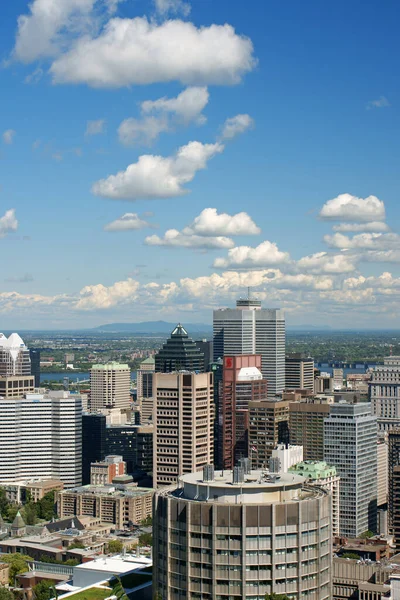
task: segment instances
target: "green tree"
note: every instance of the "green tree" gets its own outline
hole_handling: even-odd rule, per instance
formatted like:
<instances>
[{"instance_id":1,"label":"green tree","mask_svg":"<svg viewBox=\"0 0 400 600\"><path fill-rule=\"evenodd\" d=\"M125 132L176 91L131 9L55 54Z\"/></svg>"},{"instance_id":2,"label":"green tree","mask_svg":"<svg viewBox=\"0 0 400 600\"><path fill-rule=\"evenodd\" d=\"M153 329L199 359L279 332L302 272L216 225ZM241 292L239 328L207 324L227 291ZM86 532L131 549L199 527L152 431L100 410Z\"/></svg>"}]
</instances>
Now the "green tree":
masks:
<instances>
[{"instance_id":1,"label":"green tree","mask_svg":"<svg viewBox=\"0 0 400 600\"><path fill-rule=\"evenodd\" d=\"M10 503L9 502L6 496L6 492L4 488L0 486L0 513L3 517L7 515L7 510Z\"/></svg>"},{"instance_id":2,"label":"green tree","mask_svg":"<svg viewBox=\"0 0 400 600\"><path fill-rule=\"evenodd\" d=\"M37 520L37 511L36 507L34 503L28 503L23 507L22 511L23 515L22 515L26 524L31 526L36 524Z\"/></svg>"},{"instance_id":3,"label":"green tree","mask_svg":"<svg viewBox=\"0 0 400 600\"><path fill-rule=\"evenodd\" d=\"M44 495L42 499L38 501L37 505L38 507L38 514L39 518L49 521L56 515L55 498L55 491L53 490Z\"/></svg>"},{"instance_id":4,"label":"green tree","mask_svg":"<svg viewBox=\"0 0 400 600\"><path fill-rule=\"evenodd\" d=\"M370 530L368 530L364 532L358 536L362 539L368 539L374 536L374 533Z\"/></svg>"},{"instance_id":5,"label":"green tree","mask_svg":"<svg viewBox=\"0 0 400 600\"><path fill-rule=\"evenodd\" d=\"M141 521L141 526L148 527L152 526L153 522L152 516L150 515L148 515L145 519Z\"/></svg>"},{"instance_id":6,"label":"green tree","mask_svg":"<svg viewBox=\"0 0 400 600\"><path fill-rule=\"evenodd\" d=\"M11 554L5 554L0 557L1 562L7 563L10 565L9 576L9 584L14 585L16 575L23 573L28 571L28 563L34 559L29 556L18 553L13 553Z\"/></svg>"},{"instance_id":7,"label":"green tree","mask_svg":"<svg viewBox=\"0 0 400 600\"><path fill-rule=\"evenodd\" d=\"M5 516L5 520L8 522L12 523L14 520L20 507L18 505L14 504L9 504L6 510Z\"/></svg>"},{"instance_id":8,"label":"green tree","mask_svg":"<svg viewBox=\"0 0 400 600\"><path fill-rule=\"evenodd\" d=\"M340 556L340 558L351 559L359 559L360 557L357 553L351 552L347 552Z\"/></svg>"},{"instance_id":9,"label":"green tree","mask_svg":"<svg viewBox=\"0 0 400 600\"><path fill-rule=\"evenodd\" d=\"M75 538L75 540L68 546L68 550L77 549L85 549L85 545L82 542Z\"/></svg>"},{"instance_id":10,"label":"green tree","mask_svg":"<svg viewBox=\"0 0 400 600\"><path fill-rule=\"evenodd\" d=\"M266 594L265 599L266 600L290 600L288 596L285 594L280 594L273 593L269 594Z\"/></svg>"},{"instance_id":11,"label":"green tree","mask_svg":"<svg viewBox=\"0 0 400 600\"><path fill-rule=\"evenodd\" d=\"M0 587L0 600L15 600L15 595L9 590L4 587Z\"/></svg>"},{"instance_id":12,"label":"green tree","mask_svg":"<svg viewBox=\"0 0 400 600\"><path fill-rule=\"evenodd\" d=\"M142 533L139 537L139 545L142 546L151 546L153 545L153 541L152 534L150 533Z\"/></svg>"},{"instance_id":13,"label":"green tree","mask_svg":"<svg viewBox=\"0 0 400 600\"><path fill-rule=\"evenodd\" d=\"M123 544L121 540L111 540L108 544L108 552L113 554L120 553L122 552L123 548Z\"/></svg>"},{"instance_id":14,"label":"green tree","mask_svg":"<svg viewBox=\"0 0 400 600\"><path fill-rule=\"evenodd\" d=\"M55 582L51 580L43 580L33 587L33 596L34 600L49 600L54 597L54 588Z\"/></svg>"},{"instance_id":15,"label":"green tree","mask_svg":"<svg viewBox=\"0 0 400 600\"><path fill-rule=\"evenodd\" d=\"M113 596L114 594L118 600L128 600L128 596L126 594L120 578L116 575L114 580L113 578L112 587Z\"/></svg>"}]
</instances>

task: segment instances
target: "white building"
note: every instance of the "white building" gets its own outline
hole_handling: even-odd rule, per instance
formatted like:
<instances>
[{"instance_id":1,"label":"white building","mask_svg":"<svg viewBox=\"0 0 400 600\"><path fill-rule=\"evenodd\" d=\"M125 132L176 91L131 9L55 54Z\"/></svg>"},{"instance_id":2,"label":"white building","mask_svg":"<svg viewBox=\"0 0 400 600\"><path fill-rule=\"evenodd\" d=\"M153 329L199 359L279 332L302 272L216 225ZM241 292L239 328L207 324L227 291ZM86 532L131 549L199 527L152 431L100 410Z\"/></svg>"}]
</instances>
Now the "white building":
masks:
<instances>
[{"instance_id":1,"label":"white building","mask_svg":"<svg viewBox=\"0 0 400 600\"><path fill-rule=\"evenodd\" d=\"M333 371L333 389L336 390L340 390L343 388L344 380L344 372L342 368L334 368Z\"/></svg>"},{"instance_id":2,"label":"white building","mask_svg":"<svg viewBox=\"0 0 400 600\"><path fill-rule=\"evenodd\" d=\"M280 473L287 473L290 468L299 463L303 461L303 446L299 445L294 445L278 444L276 448L272 451L271 458L277 460L276 466L280 465L278 469L275 469L275 464L273 471Z\"/></svg>"},{"instance_id":3,"label":"white building","mask_svg":"<svg viewBox=\"0 0 400 600\"><path fill-rule=\"evenodd\" d=\"M61 480L66 488L81 485L82 471L82 402L80 396L62 392L62 397L53 397L37 394L28 394L24 398L0 399L0 481L5 482L33 478Z\"/></svg>"},{"instance_id":4,"label":"white building","mask_svg":"<svg viewBox=\"0 0 400 600\"><path fill-rule=\"evenodd\" d=\"M95 364L90 371L90 408L91 412L101 411L114 408L121 409L129 408L131 403L130 393L131 383L131 377L129 365L113 362L105 364Z\"/></svg>"},{"instance_id":5,"label":"white building","mask_svg":"<svg viewBox=\"0 0 400 600\"><path fill-rule=\"evenodd\" d=\"M371 414L371 405L367 403L354 404L338 403L331 405L329 416L324 419L324 460L330 465L335 466L341 481L340 486L340 532L343 536L352 538L357 537L368 530L376 531L377 503L377 430L376 417Z\"/></svg>"},{"instance_id":6,"label":"white building","mask_svg":"<svg viewBox=\"0 0 400 600\"><path fill-rule=\"evenodd\" d=\"M16 333L12 333L8 338L2 333L0 333L0 376L31 375L31 363L29 351L20 336Z\"/></svg>"},{"instance_id":7,"label":"white building","mask_svg":"<svg viewBox=\"0 0 400 600\"><path fill-rule=\"evenodd\" d=\"M378 428L387 430L390 429L390 421L393 420L393 426L397 426L397 423L400 418L400 356L391 356L384 359L384 365L377 366L372 370L371 379L369 386L369 393L373 414L378 417L378 425L380 425L380 419L386 425Z\"/></svg>"},{"instance_id":8,"label":"white building","mask_svg":"<svg viewBox=\"0 0 400 600\"><path fill-rule=\"evenodd\" d=\"M272 398L285 389L285 319L283 310L277 309L262 309L260 301L249 299L236 301L236 309L223 309L215 310L213 316L214 350L214 360L221 358L225 355L258 354L262 355L262 373L264 378L268 380L268 397Z\"/></svg>"}]
</instances>

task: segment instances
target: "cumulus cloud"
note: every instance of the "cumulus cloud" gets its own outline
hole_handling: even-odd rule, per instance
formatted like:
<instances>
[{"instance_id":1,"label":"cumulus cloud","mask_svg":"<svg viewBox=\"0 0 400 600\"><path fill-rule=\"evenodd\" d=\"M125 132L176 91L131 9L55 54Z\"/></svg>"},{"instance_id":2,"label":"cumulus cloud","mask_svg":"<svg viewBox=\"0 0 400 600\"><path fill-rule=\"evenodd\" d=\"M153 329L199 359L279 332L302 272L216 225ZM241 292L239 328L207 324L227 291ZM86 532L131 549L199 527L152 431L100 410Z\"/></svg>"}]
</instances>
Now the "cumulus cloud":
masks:
<instances>
[{"instance_id":1,"label":"cumulus cloud","mask_svg":"<svg viewBox=\"0 0 400 600\"><path fill-rule=\"evenodd\" d=\"M138 119L134 118L125 119L120 125L118 131L119 141L125 145L131 145L137 143L151 144L162 132L174 131L177 126L182 125L187 125L193 121L199 124L203 124L206 120L202 112L209 100L209 94L206 87L189 87L184 90L175 98L168 98L164 97L154 101L150 100L142 102L141 107L142 116Z\"/></svg>"},{"instance_id":2,"label":"cumulus cloud","mask_svg":"<svg viewBox=\"0 0 400 600\"><path fill-rule=\"evenodd\" d=\"M383 108L391 106L389 102L385 96L381 96L381 97L375 100L369 101L366 106L366 110L370 110L374 108Z\"/></svg>"},{"instance_id":3,"label":"cumulus cloud","mask_svg":"<svg viewBox=\"0 0 400 600\"><path fill-rule=\"evenodd\" d=\"M182 0L154 0L156 9L158 13L162 16L167 16L169 13L174 14L182 14L183 16L187 16L190 14L191 8L190 4Z\"/></svg>"},{"instance_id":4,"label":"cumulus cloud","mask_svg":"<svg viewBox=\"0 0 400 600\"><path fill-rule=\"evenodd\" d=\"M153 227L150 223L140 218L137 213L125 213L125 214L105 226L104 229L106 231L123 231L138 230Z\"/></svg>"},{"instance_id":5,"label":"cumulus cloud","mask_svg":"<svg viewBox=\"0 0 400 600\"><path fill-rule=\"evenodd\" d=\"M222 130L222 139L231 139L245 132L249 129L254 127L254 120L247 114L239 114L234 117L227 119L224 124Z\"/></svg>"},{"instance_id":6,"label":"cumulus cloud","mask_svg":"<svg viewBox=\"0 0 400 600\"><path fill-rule=\"evenodd\" d=\"M138 162L128 166L126 170L110 176L95 183L92 188L92 192L96 195L116 199L135 200L139 198L164 198L181 196L189 192L184 185L192 181L198 171L206 168L208 160L224 150L224 146L218 143L212 144L204 144L194 141L180 148L174 156L166 157L151 155L143 155L139 157Z\"/></svg>"},{"instance_id":7,"label":"cumulus cloud","mask_svg":"<svg viewBox=\"0 0 400 600\"><path fill-rule=\"evenodd\" d=\"M3 142L8 145L11 145L13 142L16 132L12 129L7 129L9 130L4 131L2 135Z\"/></svg>"},{"instance_id":8,"label":"cumulus cloud","mask_svg":"<svg viewBox=\"0 0 400 600\"><path fill-rule=\"evenodd\" d=\"M178 20L169 20L159 24L148 21L144 16L131 19L111 18L98 36L84 35L76 41L69 50L59 56L52 64L50 70L54 83L84 83L94 87L119 87L131 85L146 85L158 82L179 81L185 85L222 85L239 83L244 75L255 67L256 62L253 55L253 45L250 39L237 34L232 26L225 24L198 28L191 23Z\"/></svg>"},{"instance_id":9,"label":"cumulus cloud","mask_svg":"<svg viewBox=\"0 0 400 600\"><path fill-rule=\"evenodd\" d=\"M130 278L126 280L117 282L112 285L107 287L102 284L92 285L85 286L79 293L79 298L74 305L77 310L84 310L107 309L117 305L128 303L136 299L139 286L138 282Z\"/></svg>"},{"instance_id":10,"label":"cumulus cloud","mask_svg":"<svg viewBox=\"0 0 400 600\"><path fill-rule=\"evenodd\" d=\"M355 271L355 264L356 260L354 256L348 255L346 253L338 254L329 254L326 252L320 252L301 258L297 263L297 267L301 270L308 271L312 273L319 274L323 273L330 274L339 274Z\"/></svg>"},{"instance_id":11,"label":"cumulus cloud","mask_svg":"<svg viewBox=\"0 0 400 600\"><path fill-rule=\"evenodd\" d=\"M332 220L351 221L359 222L362 221L368 222L373 221L381 221L385 220L385 209L384 202L380 200L375 196L370 196L364 199L346 193L338 196L326 202L323 206L319 214L320 219Z\"/></svg>"},{"instance_id":12,"label":"cumulus cloud","mask_svg":"<svg viewBox=\"0 0 400 600\"><path fill-rule=\"evenodd\" d=\"M341 233L336 233L332 235L324 235L324 241L331 247L342 249L361 249L382 250L396 246L400 249L400 236L395 233L363 233L355 235L351 238Z\"/></svg>"},{"instance_id":13,"label":"cumulus cloud","mask_svg":"<svg viewBox=\"0 0 400 600\"><path fill-rule=\"evenodd\" d=\"M91 120L87 121L87 124L85 134L86 138L94 135L98 135L104 133L105 129L106 122L105 119L99 119L97 120Z\"/></svg>"},{"instance_id":14,"label":"cumulus cloud","mask_svg":"<svg viewBox=\"0 0 400 600\"><path fill-rule=\"evenodd\" d=\"M234 246L234 241L224 236L210 237L204 237L191 234L187 235L175 229L171 229L166 231L163 237L155 235L146 237L145 242L146 245L155 246L177 247L211 249L216 248L223 248L228 249Z\"/></svg>"},{"instance_id":15,"label":"cumulus cloud","mask_svg":"<svg viewBox=\"0 0 400 600\"><path fill-rule=\"evenodd\" d=\"M205 208L183 232L188 235L193 234L204 236L216 236L221 235L225 236L248 235L257 235L261 233L261 230L246 212L241 212L234 215L230 215L226 213L218 213L217 208Z\"/></svg>"},{"instance_id":16,"label":"cumulus cloud","mask_svg":"<svg viewBox=\"0 0 400 600\"><path fill-rule=\"evenodd\" d=\"M278 249L277 244L266 240L254 248L249 246L239 246L229 250L227 258L217 258L214 262L214 267L218 268L239 267L262 267L281 264L289 261L289 254Z\"/></svg>"},{"instance_id":17,"label":"cumulus cloud","mask_svg":"<svg viewBox=\"0 0 400 600\"><path fill-rule=\"evenodd\" d=\"M365 252L360 256L360 260L367 262L372 262L381 263L379 262L388 263L400 263L400 249L392 249L388 250L370 250Z\"/></svg>"},{"instance_id":18,"label":"cumulus cloud","mask_svg":"<svg viewBox=\"0 0 400 600\"><path fill-rule=\"evenodd\" d=\"M9 233L17 231L18 227L18 221L15 215L15 209L8 209L5 213L0 219L0 238L3 238Z\"/></svg>"},{"instance_id":19,"label":"cumulus cloud","mask_svg":"<svg viewBox=\"0 0 400 600\"><path fill-rule=\"evenodd\" d=\"M389 226L385 222L377 221L361 223L341 223L333 226L333 231L338 232L344 233L349 232L386 232L390 230Z\"/></svg>"}]
</instances>

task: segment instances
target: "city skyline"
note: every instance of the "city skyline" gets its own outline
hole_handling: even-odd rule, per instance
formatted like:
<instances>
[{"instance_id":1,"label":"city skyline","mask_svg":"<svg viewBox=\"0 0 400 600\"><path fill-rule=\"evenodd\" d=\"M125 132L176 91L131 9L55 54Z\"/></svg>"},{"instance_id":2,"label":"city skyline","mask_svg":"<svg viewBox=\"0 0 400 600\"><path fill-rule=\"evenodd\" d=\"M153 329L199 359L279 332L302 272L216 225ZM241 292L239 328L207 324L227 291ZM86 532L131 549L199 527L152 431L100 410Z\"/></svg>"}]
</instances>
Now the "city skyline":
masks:
<instances>
[{"instance_id":1,"label":"city skyline","mask_svg":"<svg viewBox=\"0 0 400 600\"><path fill-rule=\"evenodd\" d=\"M0 151L0 242L5 258L0 293L3 329L71 329L108 323L149 321L155 313L164 321L210 322L213 309L232 306L248 285L266 308L284 308L288 325L316 324L344 328L400 328L397 308L400 291L400 212L397 199L397 134L399 86L394 75L398 51L396 2L364 4L337 2L334 8L317 3L275 5L256 0L251 11L243 3L170 0L57 0L57 11L48 10L52 0L20 0L0 9L1 46Z\"/></svg>"}]
</instances>

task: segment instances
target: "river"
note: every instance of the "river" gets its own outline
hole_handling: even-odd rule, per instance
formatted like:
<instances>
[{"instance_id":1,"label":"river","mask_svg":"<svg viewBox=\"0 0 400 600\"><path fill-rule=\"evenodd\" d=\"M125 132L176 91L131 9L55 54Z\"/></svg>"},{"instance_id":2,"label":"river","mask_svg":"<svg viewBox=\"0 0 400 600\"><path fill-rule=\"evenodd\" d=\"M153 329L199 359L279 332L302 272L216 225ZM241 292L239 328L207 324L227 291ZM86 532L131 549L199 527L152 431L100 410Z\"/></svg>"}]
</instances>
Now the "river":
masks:
<instances>
[{"instance_id":1,"label":"river","mask_svg":"<svg viewBox=\"0 0 400 600\"><path fill-rule=\"evenodd\" d=\"M68 372L56 372L52 373L48 372L41 372L40 377L40 382L47 381L58 381L63 382L64 377L68 377L70 382L75 382L89 380L90 375L87 371L86 373L82 372L66 371ZM137 375L137 371L131 371L131 379L136 380Z\"/></svg>"}]
</instances>

